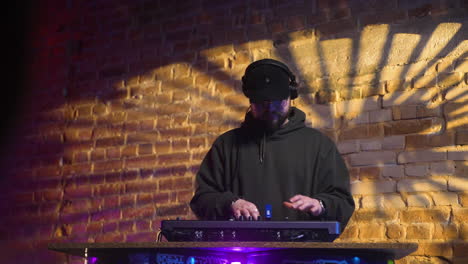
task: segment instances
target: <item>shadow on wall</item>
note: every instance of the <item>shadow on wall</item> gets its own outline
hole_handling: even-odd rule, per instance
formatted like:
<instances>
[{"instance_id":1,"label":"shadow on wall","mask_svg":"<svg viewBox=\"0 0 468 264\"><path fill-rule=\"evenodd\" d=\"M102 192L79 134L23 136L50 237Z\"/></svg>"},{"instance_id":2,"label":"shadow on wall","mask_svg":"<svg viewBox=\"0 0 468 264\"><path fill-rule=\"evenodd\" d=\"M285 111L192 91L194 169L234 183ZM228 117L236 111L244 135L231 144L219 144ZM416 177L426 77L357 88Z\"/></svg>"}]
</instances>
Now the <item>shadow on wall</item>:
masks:
<instances>
[{"instance_id":1,"label":"shadow on wall","mask_svg":"<svg viewBox=\"0 0 468 264\"><path fill-rule=\"evenodd\" d=\"M409 196L425 204L425 196L412 196L422 183L435 192L456 192L464 172L468 171L465 159L468 124L467 57L468 48L466 7L446 6L385 3L330 4L326 1L272 1L218 3L214 1L187 1L177 4L170 2L95 1L86 3L69 1L65 4L39 7L44 23L39 25L34 46L32 97L25 105L25 120L15 144L15 154L5 163L8 173L3 182L15 182L15 189L4 186L2 209L6 213L3 222L24 227L10 230L3 227L0 234L23 245L43 246L51 240L84 242L153 240L160 220L179 216L192 217L187 204L193 193L193 179L199 163L217 135L240 124L249 104L241 93L239 81L247 65L252 61L268 57L279 59L288 64L300 81L300 97L295 104L309 116L309 125L318 128L336 141L350 168L354 195L359 204L371 200L375 208L359 208L353 220L408 218L409 222L418 220L397 212L407 206ZM433 209L433 218L448 223L450 211Z\"/></svg>"}]
</instances>

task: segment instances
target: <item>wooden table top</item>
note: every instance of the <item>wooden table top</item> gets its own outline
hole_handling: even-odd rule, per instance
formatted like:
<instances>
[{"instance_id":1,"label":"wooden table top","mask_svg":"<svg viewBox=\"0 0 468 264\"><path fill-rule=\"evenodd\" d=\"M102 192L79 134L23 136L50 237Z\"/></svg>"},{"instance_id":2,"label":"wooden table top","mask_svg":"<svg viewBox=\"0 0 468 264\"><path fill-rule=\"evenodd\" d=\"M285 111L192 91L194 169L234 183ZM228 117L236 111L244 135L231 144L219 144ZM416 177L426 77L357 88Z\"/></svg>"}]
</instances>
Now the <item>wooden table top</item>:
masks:
<instances>
[{"instance_id":1,"label":"wooden table top","mask_svg":"<svg viewBox=\"0 0 468 264\"><path fill-rule=\"evenodd\" d=\"M408 255L417 250L418 246L416 243L348 243L326 242L130 242L126 243L120 242L114 243L53 243L49 244L49 249L52 250L78 256L85 256L85 250L89 254L100 252L115 252L116 249L120 253L125 252L146 251L148 252L160 249L180 249L203 250L208 250L230 252L240 252L247 253L274 250L305 250L310 249L352 251L383 253L391 256L395 259L399 259Z\"/></svg>"}]
</instances>

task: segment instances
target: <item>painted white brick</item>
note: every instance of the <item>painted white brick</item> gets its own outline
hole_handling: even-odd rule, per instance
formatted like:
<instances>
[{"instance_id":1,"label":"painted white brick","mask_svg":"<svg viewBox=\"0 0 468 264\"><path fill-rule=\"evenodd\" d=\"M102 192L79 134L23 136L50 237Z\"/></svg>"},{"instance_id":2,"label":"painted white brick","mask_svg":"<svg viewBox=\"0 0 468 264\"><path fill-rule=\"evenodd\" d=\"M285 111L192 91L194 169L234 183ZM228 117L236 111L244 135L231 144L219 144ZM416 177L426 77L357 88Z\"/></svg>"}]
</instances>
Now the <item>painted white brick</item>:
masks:
<instances>
[{"instance_id":1,"label":"painted white brick","mask_svg":"<svg viewBox=\"0 0 468 264\"><path fill-rule=\"evenodd\" d=\"M384 150L403 149L404 149L405 145L405 136L391 136L389 137L385 137L383 140L382 147Z\"/></svg>"},{"instance_id":2,"label":"painted white brick","mask_svg":"<svg viewBox=\"0 0 468 264\"><path fill-rule=\"evenodd\" d=\"M446 191L447 189L447 182L445 179L441 178L431 178L429 179L403 179L398 181L397 186L397 190L400 192L415 192L436 191Z\"/></svg>"},{"instance_id":3,"label":"painted white brick","mask_svg":"<svg viewBox=\"0 0 468 264\"><path fill-rule=\"evenodd\" d=\"M405 176L404 173L404 166L402 165L384 165L382 168L382 176L385 177L389 177L400 178Z\"/></svg>"},{"instance_id":4,"label":"painted white brick","mask_svg":"<svg viewBox=\"0 0 468 264\"><path fill-rule=\"evenodd\" d=\"M348 123L348 125L353 125L368 124L369 122L369 114L368 112L364 112L357 115L350 116L346 116L346 119Z\"/></svg>"},{"instance_id":5,"label":"painted white brick","mask_svg":"<svg viewBox=\"0 0 468 264\"><path fill-rule=\"evenodd\" d=\"M361 140L360 142L360 146L361 150L366 151L377 150L381 150L382 148L382 141L380 140Z\"/></svg>"},{"instance_id":6,"label":"painted white brick","mask_svg":"<svg viewBox=\"0 0 468 264\"><path fill-rule=\"evenodd\" d=\"M400 153L398 156L398 163L402 164L420 162L442 161L443 161L447 159L447 155L446 151L436 148L432 148L434 149L429 150L409 151Z\"/></svg>"},{"instance_id":7,"label":"painted white brick","mask_svg":"<svg viewBox=\"0 0 468 264\"><path fill-rule=\"evenodd\" d=\"M441 162L435 162L430 164L430 174L434 176L441 175L453 175L455 172L455 163L452 161L445 161Z\"/></svg>"},{"instance_id":8,"label":"painted white brick","mask_svg":"<svg viewBox=\"0 0 468 264\"><path fill-rule=\"evenodd\" d=\"M345 115L348 113L361 113L374 110L380 109L380 101L379 96L372 96L374 97L370 97L363 99L354 99L346 101L338 102L334 105L336 105L337 115L340 116Z\"/></svg>"},{"instance_id":9,"label":"painted white brick","mask_svg":"<svg viewBox=\"0 0 468 264\"><path fill-rule=\"evenodd\" d=\"M392 181L356 181L351 183L351 191L353 195L361 194L363 195L367 195L385 193L392 193L396 191L396 182Z\"/></svg>"},{"instance_id":10,"label":"painted white brick","mask_svg":"<svg viewBox=\"0 0 468 264\"><path fill-rule=\"evenodd\" d=\"M429 165L427 164L408 164L410 165L405 165L405 174L408 176L424 176L428 175L429 171Z\"/></svg>"},{"instance_id":11,"label":"painted white brick","mask_svg":"<svg viewBox=\"0 0 468 264\"><path fill-rule=\"evenodd\" d=\"M392 119L392 110L390 109L379 109L381 110L370 111L369 114L369 122L371 123L382 122L391 121Z\"/></svg>"},{"instance_id":12,"label":"painted white brick","mask_svg":"<svg viewBox=\"0 0 468 264\"><path fill-rule=\"evenodd\" d=\"M359 142L356 140L350 140L352 141L347 141L339 142L337 145L338 150L341 154L345 154L359 152Z\"/></svg>"},{"instance_id":13,"label":"painted white brick","mask_svg":"<svg viewBox=\"0 0 468 264\"><path fill-rule=\"evenodd\" d=\"M370 152L366 152L354 153L349 155L350 159L351 166L379 165L388 164L395 164L396 158L396 153L391 151L371 151L373 152L368 151Z\"/></svg>"},{"instance_id":14,"label":"painted white brick","mask_svg":"<svg viewBox=\"0 0 468 264\"><path fill-rule=\"evenodd\" d=\"M461 161L468 160L468 145L464 146L460 146L449 148L447 152L448 156L448 160L457 160Z\"/></svg>"},{"instance_id":15,"label":"painted white brick","mask_svg":"<svg viewBox=\"0 0 468 264\"><path fill-rule=\"evenodd\" d=\"M304 105L302 109L304 109L307 116L307 120L312 122L312 127L317 128L334 128L336 125L334 115L335 117L335 112L334 107L330 105L309 104L305 105Z\"/></svg>"}]
</instances>

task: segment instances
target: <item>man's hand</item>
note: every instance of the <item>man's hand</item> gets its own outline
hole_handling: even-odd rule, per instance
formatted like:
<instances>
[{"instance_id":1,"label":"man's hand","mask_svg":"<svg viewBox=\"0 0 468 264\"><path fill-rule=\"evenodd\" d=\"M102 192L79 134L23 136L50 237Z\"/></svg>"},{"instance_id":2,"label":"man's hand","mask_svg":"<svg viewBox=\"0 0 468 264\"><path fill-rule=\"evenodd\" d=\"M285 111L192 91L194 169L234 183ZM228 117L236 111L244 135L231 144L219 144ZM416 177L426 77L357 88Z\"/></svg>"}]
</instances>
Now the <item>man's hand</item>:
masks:
<instances>
[{"instance_id":1,"label":"man's hand","mask_svg":"<svg viewBox=\"0 0 468 264\"><path fill-rule=\"evenodd\" d=\"M283 202L283 205L291 209L299 210L300 211L310 213L315 216L321 215L323 213L323 209L318 200L307 196L301 195L295 195L289 199L289 202Z\"/></svg>"},{"instance_id":2,"label":"man's hand","mask_svg":"<svg viewBox=\"0 0 468 264\"><path fill-rule=\"evenodd\" d=\"M252 203L248 201L241 199L236 200L231 206L232 212L235 218L239 218L241 215L245 217L247 220L251 215L254 220L257 220L259 216L259 212L255 204Z\"/></svg>"}]
</instances>

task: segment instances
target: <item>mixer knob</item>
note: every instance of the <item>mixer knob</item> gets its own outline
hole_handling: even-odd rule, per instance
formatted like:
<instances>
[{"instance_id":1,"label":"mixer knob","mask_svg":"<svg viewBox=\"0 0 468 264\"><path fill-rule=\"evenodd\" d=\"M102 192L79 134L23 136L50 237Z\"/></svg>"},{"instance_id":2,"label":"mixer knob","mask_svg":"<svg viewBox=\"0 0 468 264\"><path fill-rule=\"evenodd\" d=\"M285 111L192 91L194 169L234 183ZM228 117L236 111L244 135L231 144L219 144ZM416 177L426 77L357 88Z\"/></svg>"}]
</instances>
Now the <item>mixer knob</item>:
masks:
<instances>
[{"instance_id":1,"label":"mixer knob","mask_svg":"<svg viewBox=\"0 0 468 264\"><path fill-rule=\"evenodd\" d=\"M203 238L203 231L199 230L195 231L195 239L198 240L202 240Z\"/></svg>"},{"instance_id":2,"label":"mixer knob","mask_svg":"<svg viewBox=\"0 0 468 264\"><path fill-rule=\"evenodd\" d=\"M281 235L280 231L277 231L276 234L276 240L281 240Z\"/></svg>"}]
</instances>

